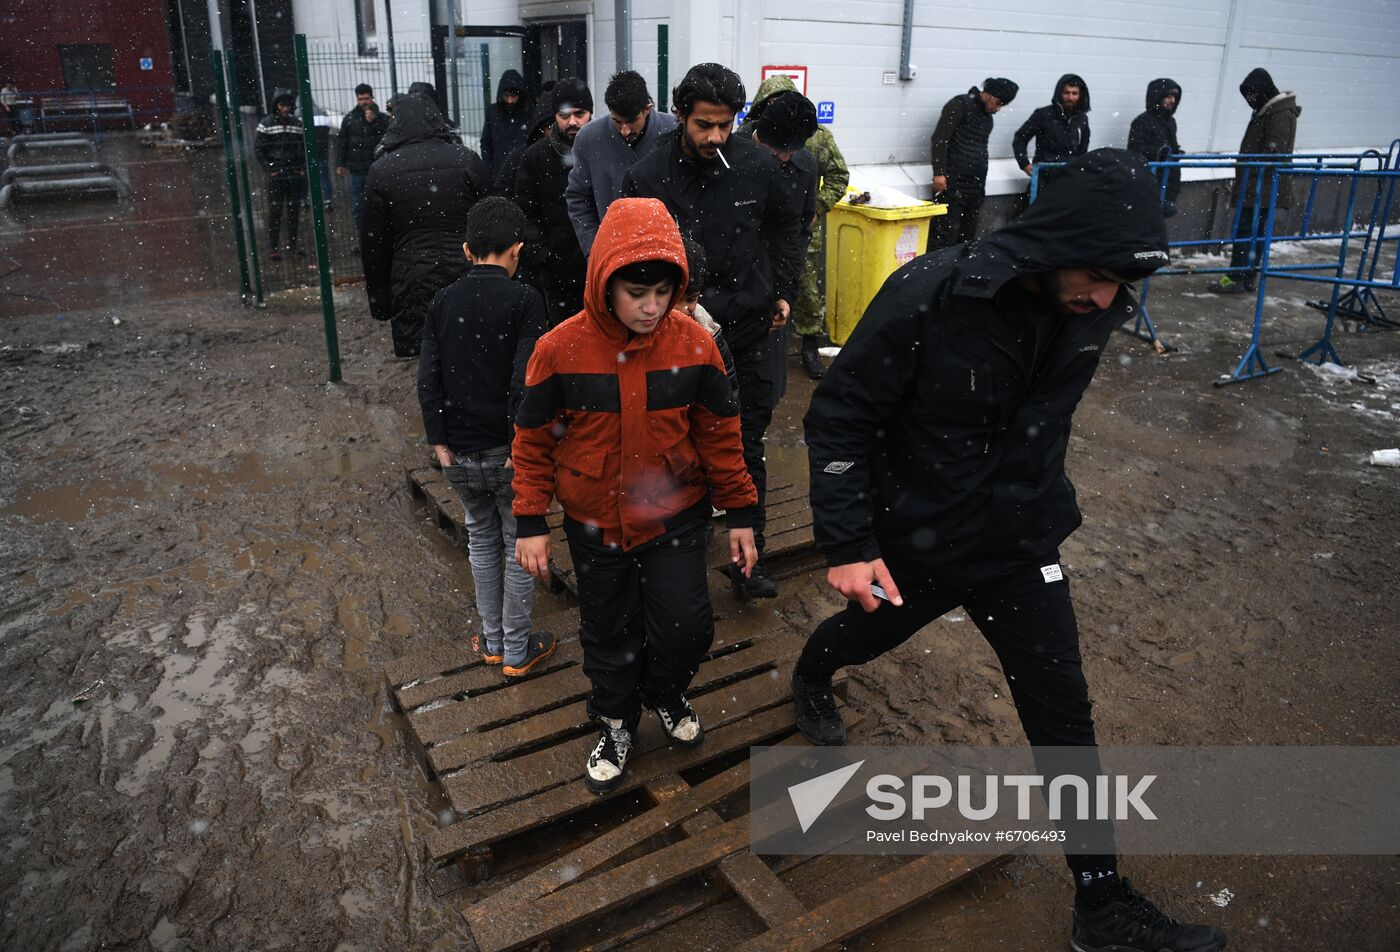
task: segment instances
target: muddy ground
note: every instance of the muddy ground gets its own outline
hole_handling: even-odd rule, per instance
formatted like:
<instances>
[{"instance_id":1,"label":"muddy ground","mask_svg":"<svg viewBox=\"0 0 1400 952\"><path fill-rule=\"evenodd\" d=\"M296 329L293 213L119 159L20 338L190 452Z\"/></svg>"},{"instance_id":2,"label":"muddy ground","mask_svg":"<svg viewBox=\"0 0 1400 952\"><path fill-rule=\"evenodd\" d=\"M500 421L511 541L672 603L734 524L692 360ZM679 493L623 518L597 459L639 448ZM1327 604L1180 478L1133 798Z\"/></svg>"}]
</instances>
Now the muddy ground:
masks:
<instances>
[{"instance_id":1,"label":"muddy ground","mask_svg":"<svg viewBox=\"0 0 1400 952\"><path fill-rule=\"evenodd\" d=\"M0 947L19 949L468 949L470 939L455 913L428 893L420 840L441 806L406 755L377 672L386 659L461 635L471 606L468 565L408 500L401 467L419 454L412 364L388 359L387 329L368 320L359 289L339 292L346 383L329 386L315 300L286 294L264 313L243 310L225 293L132 307L0 318L0 829ZM1218 390L1210 381L1231 368L1247 335L1248 302L1194 297L1200 279L1172 278L1154 288L1153 315L1179 352L1160 358L1132 339L1118 337L1078 415L1070 462L1087 522L1062 553L1074 585L1101 740L1109 744L1395 744L1400 733L1395 577L1400 555L1400 470L1367 466L1370 450L1400 445L1400 337L1376 332L1338 339L1360 376L1290 367L1276 377ZM1394 857L1129 857L1124 870L1173 912L1226 926L1237 949L1390 951L1400 946L1400 862ZM955 612L853 677L852 702L867 717L855 739L875 743L1020 743L1021 734L992 655L965 617ZM1023 857L854 941L856 948L1063 949L1072 889L1059 861ZM731 904L705 913L704 926L655 938L649 945L726 948L756 926ZM756 607L806 628L837 605L818 574L788 581L777 604ZM1273 296L1267 348L1295 347L1321 324L1294 287ZM776 467L801 466L799 419L811 386L796 377L771 439ZM96 683L83 705L69 700Z\"/></svg>"}]
</instances>

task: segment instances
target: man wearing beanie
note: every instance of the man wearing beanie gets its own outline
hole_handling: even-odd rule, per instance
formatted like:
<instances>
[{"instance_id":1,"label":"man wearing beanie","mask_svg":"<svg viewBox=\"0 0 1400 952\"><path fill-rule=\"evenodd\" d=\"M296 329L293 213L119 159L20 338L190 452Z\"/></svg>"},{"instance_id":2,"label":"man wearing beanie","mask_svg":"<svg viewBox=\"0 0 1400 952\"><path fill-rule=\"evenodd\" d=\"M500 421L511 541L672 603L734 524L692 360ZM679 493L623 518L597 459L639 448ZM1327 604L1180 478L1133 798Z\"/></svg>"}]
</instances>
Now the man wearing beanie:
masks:
<instances>
[{"instance_id":1,"label":"man wearing beanie","mask_svg":"<svg viewBox=\"0 0 1400 952\"><path fill-rule=\"evenodd\" d=\"M849 170L832 134L828 129L819 125L806 140L803 151L813 159L817 169L816 216L811 228L806 260L792 314L792 328L802 337L801 362L804 371L813 379L820 379L825 371L818 351L826 332L823 302L818 278L825 246L825 220L832 207L844 197L849 180ZM779 74L765 79L756 93L744 127L748 128L762 115L769 100L786 92L797 92L790 77Z\"/></svg>"},{"instance_id":2,"label":"man wearing beanie","mask_svg":"<svg viewBox=\"0 0 1400 952\"><path fill-rule=\"evenodd\" d=\"M546 135L524 150L512 193L530 222L530 236L522 255L522 262L541 277L540 284L548 309L552 326L582 310L586 263L569 217L565 195L574 161L572 152L577 134L591 118L593 103L591 92L582 80L569 78L557 83L552 92L554 117Z\"/></svg>"},{"instance_id":3,"label":"man wearing beanie","mask_svg":"<svg viewBox=\"0 0 1400 952\"><path fill-rule=\"evenodd\" d=\"M1268 223L1270 197L1273 183L1269 168L1244 165L1237 168L1231 203L1239 209L1230 266L1241 270L1222 276L1218 282L1208 285L1208 289L1221 293L1253 293L1256 287L1260 246L1253 239L1262 234ZM1240 144L1239 153L1243 155L1288 155L1293 152L1298 118L1301 112L1293 92L1279 90L1269 73L1264 68L1255 68L1245 78L1238 88L1253 112ZM1279 180L1276 208L1289 210L1293 205L1291 183L1286 177Z\"/></svg>"},{"instance_id":4,"label":"man wearing beanie","mask_svg":"<svg viewBox=\"0 0 1400 952\"><path fill-rule=\"evenodd\" d=\"M985 195L985 184L988 166L988 141L993 128L993 115L1015 99L1019 86L1009 79L992 77L985 80L981 89L973 87L965 94L951 98L945 106L931 138L932 185L935 199L948 204L948 214L932 220L928 251L972 240L976 234L977 221Z\"/></svg>"},{"instance_id":5,"label":"man wearing beanie","mask_svg":"<svg viewBox=\"0 0 1400 952\"><path fill-rule=\"evenodd\" d=\"M811 742L844 745L846 730L832 692L833 674L866 663L899 646L940 616L960 606L997 655L1040 773L1051 776L1067 758L1077 779L1102 772L1071 592L1072 567L1061 563L1060 546L1083 521L1064 467L1073 417L1115 328L1138 307L1129 285L1169 263L1165 224L1154 180L1140 156L1104 148L1072 161L1045 195L1011 223L964 246L915 258L888 278L818 387L804 420L816 545L829 564L828 581L849 603L813 631L791 675L798 727ZM1120 873L1113 825L1076 810L1059 826L1076 889L1070 945L1079 952L1220 952L1227 938L1214 927L1181 923L1160 911Z\"/></svg>"}]
</instances>

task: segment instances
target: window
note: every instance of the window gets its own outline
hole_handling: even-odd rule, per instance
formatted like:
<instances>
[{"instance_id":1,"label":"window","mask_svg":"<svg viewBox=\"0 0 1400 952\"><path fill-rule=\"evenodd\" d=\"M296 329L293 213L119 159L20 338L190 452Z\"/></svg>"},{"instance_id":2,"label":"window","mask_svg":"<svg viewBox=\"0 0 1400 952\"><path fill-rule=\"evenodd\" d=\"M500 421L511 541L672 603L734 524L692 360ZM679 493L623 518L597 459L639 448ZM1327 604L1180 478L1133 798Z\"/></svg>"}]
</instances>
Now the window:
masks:
<instances>
[{"instance_id":1,"label":"window","mask_svg":"<svg viewBox=\"0 0 1400 952\"><path fill-rule=\"evenodd\" d=\"M351 0L355 10L359 55L364 56L378 56L378 42L376 4L376 0Z\"/></svg>"},{"instance_id":2,"label":"window","mask_svg":"<svg viewBox=\"0 0 1400 952\"><path fill-rule=\"evenodd\" d=\"M105 44L70 44L58 46L58 50L65 88L71 90L90 90L116 87L112 46Z\"/></svg>"}]
</instances>

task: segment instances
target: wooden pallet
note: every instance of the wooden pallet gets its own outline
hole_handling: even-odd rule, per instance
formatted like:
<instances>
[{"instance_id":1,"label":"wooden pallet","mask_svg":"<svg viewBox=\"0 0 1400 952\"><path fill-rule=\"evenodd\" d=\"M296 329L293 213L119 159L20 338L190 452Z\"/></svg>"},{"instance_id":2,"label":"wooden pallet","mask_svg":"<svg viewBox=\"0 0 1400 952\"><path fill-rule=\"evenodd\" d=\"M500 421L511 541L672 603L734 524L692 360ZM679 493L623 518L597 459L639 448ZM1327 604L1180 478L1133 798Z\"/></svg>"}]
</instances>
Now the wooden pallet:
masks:
<instances>
[{"instance_id":1,"label":"wooden pallet","mask_svg":"<svg viewBox=\"0 0 1400 952\"><path fill-rule=\"evenodd\" d=\"M766 505L768 518L765 560L771 574L776 578L790 577L820 566L821 560L813 548L812 517L805 483L775 483L769 487ZM465 545L467 540L462 502L439 469L424 467L407 469L407 483L412 496L423 501L439 527L459 545ZM550 565L553 578L552 590L577 594L577 580L568 546L562 531L563 513L556 508L548 518L551 534ZM723 529L723 517L717 517L715 537L711 545L710 560L716 571L727 576L730 557L727 536Z\"/></svg>"}]
</instances>

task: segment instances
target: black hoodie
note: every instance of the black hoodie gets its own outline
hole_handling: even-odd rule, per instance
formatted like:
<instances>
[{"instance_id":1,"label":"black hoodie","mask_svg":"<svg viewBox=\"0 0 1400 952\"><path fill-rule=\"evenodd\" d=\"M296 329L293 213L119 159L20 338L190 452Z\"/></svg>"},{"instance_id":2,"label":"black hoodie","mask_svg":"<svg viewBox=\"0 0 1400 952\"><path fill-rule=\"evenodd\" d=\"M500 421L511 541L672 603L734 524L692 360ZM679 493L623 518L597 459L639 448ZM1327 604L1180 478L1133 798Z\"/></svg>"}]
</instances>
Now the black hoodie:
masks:
<instances>
[{"instance_id":1,"label":"black hoodie","mask_svg":"<svg viewBox=\"0 0 1400 952\"><path fill-rule=\"evenodd\" d=\"M1027 147L1031 139L1036 140L1035 161L1039 163L1065 162L1089 151L1090 131L1087 115L1091 108L1089 90L1083 79L1075 74L1065 74L1057 82L1050 104L1036 109L1015 133L1013 139L1013 150L1018 166L1022 168L1030 164ZM1066 113L1060 101L1061 92L1068 85L1078 86L1081 92L1079 101L1073 112ZM1042 170L1041 181L1046 182L1055 177L1054 170Z\"/></svg>"},{"instance_id":2,"label":"black hoodie","mask_svg":"<svg viewBox=\"0 0 1400 952\"><path fill-rule=\"evenodd\" d=\"M1180 85L1170 78L1158 78L1149 83L1146 94L1146 110L1132 121L1127 145L1127 149L1153 162L1169 159L1182 151L1177 139L1177 124L1173 114L1180 105L1182 93ZM1166 193L1166 200L1174 201L1180 189L1180 169L1172 169L1169 175ZM1170 108L1164 107L1160 101L1169 94L1174 94L1178 102Z\"/></svg>"},{"instance_id":3,"label":"black hoodie","mask_svg":"<svg viewBox=\"0 0 1400 952\"><path fill-rule=\"evenodd\" d=\"M1057 547L1081 522L1073 488L1063 472L1072 414L1093 376L1112 329L1137 311L1136 297L1124 287L1107 310L1063 317L1042 298L1019 286L1019 277L1071 268L1108 268L1139 277L1168 263L1166 229L1151 174L1139 157L1121 150L1100 149L1072 162L1050 190L1012 223L978 240L917 258L888 278L818 388L805 419L816 543L832 566L886 557L942 583L967 586L990 581L1023 564L1055 562Z\"/></svg>"},{"instance_id":4,"label":"black hoodie","mask_svg":"<svg viewBox=\"0 0 1400 952\"><path fill-rule=\"evenodd\" d=\"M436 292L462 275L468 267L462 252L466 217L475 202L489 194L489 174L478 156L461 144L448 122L429 97L410 93L397 99L392 121L380 144L380 156L372 165L366 182L362 221L362 256L371 311L375 318L418 321Z\"/></svg>"},{"instance_id":5,"label":"black hoodie","mask_svg":"<svg viewBox=\"0 0 1400 952\"><path fill-rule=\"evenodd\" d=\"M517 148L525 144L531 125L532 105L525 93L526 87L520 72L508 68L501 76L496 90L496 101L485 109L485 117L480 140L482 158L490 168L493 179L500 171L508 156ZM502 98L507 90L519 91L520 97L514 106L507 106Z\"/></svg>"},{"instance_id":6,"label":"black hoodie","mask_svg":"<svg viewBox=\"0 0 1400 952\"><path fill-rule=\"evenodd\" d=\"M255 153L271 179L305 178L305 159L302 121L293 113L283 116L277 106L283 102L295 108L295 98L289 93L281 93L274 98L272 112L259 123L255 136Z\"/></svg>"}]
</instances>

